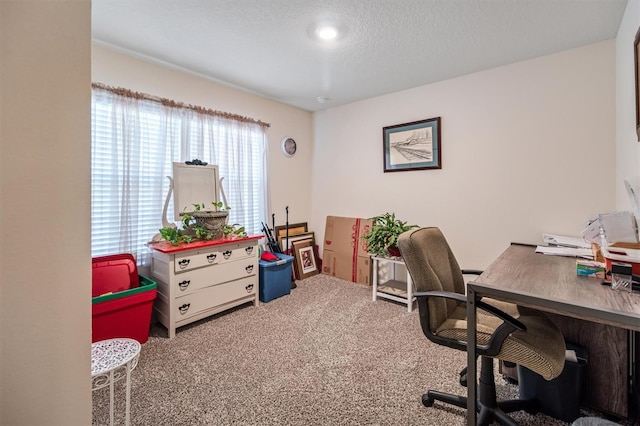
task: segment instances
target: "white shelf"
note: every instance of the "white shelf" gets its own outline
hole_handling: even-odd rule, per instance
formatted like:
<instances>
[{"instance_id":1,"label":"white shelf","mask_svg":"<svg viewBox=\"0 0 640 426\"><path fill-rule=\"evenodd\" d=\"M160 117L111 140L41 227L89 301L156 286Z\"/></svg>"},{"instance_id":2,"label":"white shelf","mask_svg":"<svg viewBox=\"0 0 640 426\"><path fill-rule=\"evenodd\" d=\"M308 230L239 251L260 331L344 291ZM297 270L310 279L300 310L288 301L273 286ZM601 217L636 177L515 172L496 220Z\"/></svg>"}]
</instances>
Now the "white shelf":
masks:
<instances>
[{"instance_id":1,"label":"white shelf","mask_svg":"<svg viewBox=\"0 0 640 426\"><path fill-rule=\"evenodd\" d=\"M412 312L413 303L416 299L413 296L413 286L410 275L406 271L406 281L396 279L395 269L395 265L404 265L402 258L396 257L377 257L372 257L373 263L373 301L376 301L378 297L398 302L407 305L408 312ZM379 262L388 262L394 264L394 278L379 284Z\"/></svg>"}]
</instances>

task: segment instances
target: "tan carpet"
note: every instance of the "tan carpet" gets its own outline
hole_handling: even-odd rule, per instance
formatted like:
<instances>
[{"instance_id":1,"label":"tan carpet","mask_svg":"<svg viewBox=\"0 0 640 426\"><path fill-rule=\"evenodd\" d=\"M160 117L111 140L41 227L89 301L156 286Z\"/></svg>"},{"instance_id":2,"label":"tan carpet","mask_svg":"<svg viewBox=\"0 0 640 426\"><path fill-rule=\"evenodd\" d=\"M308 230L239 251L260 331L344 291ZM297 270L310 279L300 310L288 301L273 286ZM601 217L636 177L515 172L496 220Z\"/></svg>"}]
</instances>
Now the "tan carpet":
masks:
<instances>
[{"instance_id":1,"label":"tan carpet","mask_svg":"<svg viewBox=\"0 0 640 426\"><path fill-rule=\"evenodd\" d=\"M466 363L466 353L433 344L424 337L420 329L417 312L408 313L405 306L384 300L372 301L371 288L321 275L297 282L297 287L289 295L255 307L247 305L179 329L176 338L169 340L165 328L158 324L152 325L150 340L143 345L139 364L132 374L131 425L464 425L467 412L440 404L428 409L421 404L421 395L430 388L463 394L467 391L458 384L458 372ZM93 424L109 424L108 389L93 393ZM522 413L513 416L524 425L561 425L566 424L540 414L533 416ZM124 386L116 386L117 422L124 425ZM497 382L499 397L517 396L517 387L499 378Z\"/></svg>"}]
</instances>

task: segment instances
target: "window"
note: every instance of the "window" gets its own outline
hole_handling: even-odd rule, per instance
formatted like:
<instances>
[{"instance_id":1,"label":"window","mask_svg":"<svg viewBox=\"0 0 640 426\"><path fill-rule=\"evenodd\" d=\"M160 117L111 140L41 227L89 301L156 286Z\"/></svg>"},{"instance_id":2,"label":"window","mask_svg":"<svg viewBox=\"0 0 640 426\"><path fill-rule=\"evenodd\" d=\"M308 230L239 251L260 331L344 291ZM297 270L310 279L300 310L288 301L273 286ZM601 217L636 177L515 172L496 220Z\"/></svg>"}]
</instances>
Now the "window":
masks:
<instances>
[{"instance_id":1,"label":"window","mask_svg":"<svg viewBox=\"0 0 640 426\"><path fill-rule=\"evenodd\" d=\"M150 251L146 245L162 226L162 214L170 182L167 176L172 176L172 163L197 159L219 166L220 176L224 178L222 183L230 208L229 223L237 223L245 227L248 233L258 234L266 217L266 140L265 123L232 117L228 114L214 113L202 109L171 105L131 94L123 89L110 90L95 84L92 94L92 152L91 156L92 202L92 257L118 253L133 253L142 265L149 264ZM172 200L167 209L167 219L174 222Z\"/></svg>"}]
</instances>

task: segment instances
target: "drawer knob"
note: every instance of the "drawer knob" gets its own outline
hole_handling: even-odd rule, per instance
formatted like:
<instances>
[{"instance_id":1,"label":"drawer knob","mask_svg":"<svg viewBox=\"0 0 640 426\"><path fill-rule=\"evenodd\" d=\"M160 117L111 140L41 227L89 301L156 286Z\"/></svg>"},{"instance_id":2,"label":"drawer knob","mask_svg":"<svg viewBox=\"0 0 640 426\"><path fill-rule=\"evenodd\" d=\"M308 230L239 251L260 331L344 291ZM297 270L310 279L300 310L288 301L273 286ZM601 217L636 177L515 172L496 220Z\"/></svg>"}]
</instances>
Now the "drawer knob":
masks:
<instances>
[{"instance_id":1,"label":"drawer knob","mask_svg":"<svg viewBox=\"0 0 640 426\"><path fill-rule=\"evenodd\" d=\"M180 313L184 315L188 310L190 307L190 303L186 303L182 305L178 308L180 312Z\"/></svg>"},{"instance_id":2,"label":"drawer knob","mask_svg":"<svg viewBox=\"0 0 640 426\"><path fill-rule=\"evenodd\" d=\"M231 257L232 253L232 251L231 250L227 250L223 252L223 255L225 259L229 259Z\"/></svg>"},{"instance_id":3,"label":"drawer knob","mask_svg":"<svg viewBox=\"0 0 640 426\"><path fill-rule=\"evenodd\" d=\"M217 257L217 253L213 253L206 256L206 257L209 262L213 262L216 258Z\"/></svg>"},{"instance_id":4,"label":"drawer knob","mask_svg":"<svg viewBox=\"0 0 640 426\"><path fill-rule=\"evenodd\" d=\"M250 293L253 289L254 285L252 284L250 284L245 287L245 288L248 293Z\"/></svg>"},{"instance_id":5,"label":"drawer knob","mask_svg":"<svg viewBox=\"0 0 640 426\"><path fill-rule=\"evenodd\" d=\"M185 268L189 265L190 261L190 259L183 259L178 262L179 267L181 268Z\"/></svg>"},{"instance_id":6,"label":"drawer knob","mask_svg":"<svg viewBox=\"0 0 640 426\"><path fill-rule=\"evenodd\" d=\"M248 265L245 269L248 274L252 273L254 265Z\"/></svg>"},{"instance_id":7,"label":"drawer knob","mask_svg":"<svg viewBox=\"0 0 640 426\"><path fill-rule=\"evenodd\" d=\"M184 291L189 285L190 284L190 280L185 280L179 283L178 284L180 288L180 290Z\"/></svg>"},{"instance_id":8,"label":"drawer knob","mask_svg":"<svg viewBox=\"0 0 640 426\"><path fill-rule=\"evenodd\" d=\"M245 250L247 254L247 255L251 255L253 253L254 247L255 246L248 246L250 247L246 247Z\"/></svg>"}]
</instances>

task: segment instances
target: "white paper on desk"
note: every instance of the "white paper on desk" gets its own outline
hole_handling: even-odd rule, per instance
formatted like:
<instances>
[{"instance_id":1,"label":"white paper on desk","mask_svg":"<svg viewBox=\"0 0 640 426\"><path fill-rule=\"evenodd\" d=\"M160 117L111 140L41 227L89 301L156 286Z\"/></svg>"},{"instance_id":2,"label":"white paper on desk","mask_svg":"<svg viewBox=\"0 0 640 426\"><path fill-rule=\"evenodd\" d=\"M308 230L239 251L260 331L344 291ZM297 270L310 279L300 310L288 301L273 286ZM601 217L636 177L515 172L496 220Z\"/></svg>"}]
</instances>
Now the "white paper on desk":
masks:
<instances>
[{"instance_id":1,"label":"white paper on desk","mask_svg":"<svg viewBox=\"0 0 640 426\"><path fill-rule=\"evenodd\" d=\"M630 211L619 211L617 212L605 213L597 215L606 240L610 243L620 242L637 243L638 241L638 230L635 217Z\"/></svg>"},{"instance_id":2,"label":"white paper on desk","mask_svg":"<svg viewBox=\"0 0 640 426\"><path fill-rule=\"evenodd\" d=\"M601 229L601 225L599 220L597 218L589 222L588 226L582 231L582 235L584 240L595 243L602 246Z\"/></svg>"},{"instance_id":3,"label":"white paper on desk","mask_svg":"<svg viewBox=\"0 0 640 426\"><path fill-rule=\"evenodd\" d=\"M584 238L580 237L565 236L553 234L543 234L543 239L546 244L551 244L559 246L567 247L582 248L591 248L590 242L584 240Z\"/></svg>"},{"instance_id":4,"label":"white paper on desk","mask_svg":"<svg viewBox=\"0 0 640 426\"><path fill-rule=\"evenodd\" d=\"M550 255L585 258L586 259L593 259L593 254L591 249L580 248L562 247L537 246L536 253L540 253Z\"/></svg>"}]
</instances>

